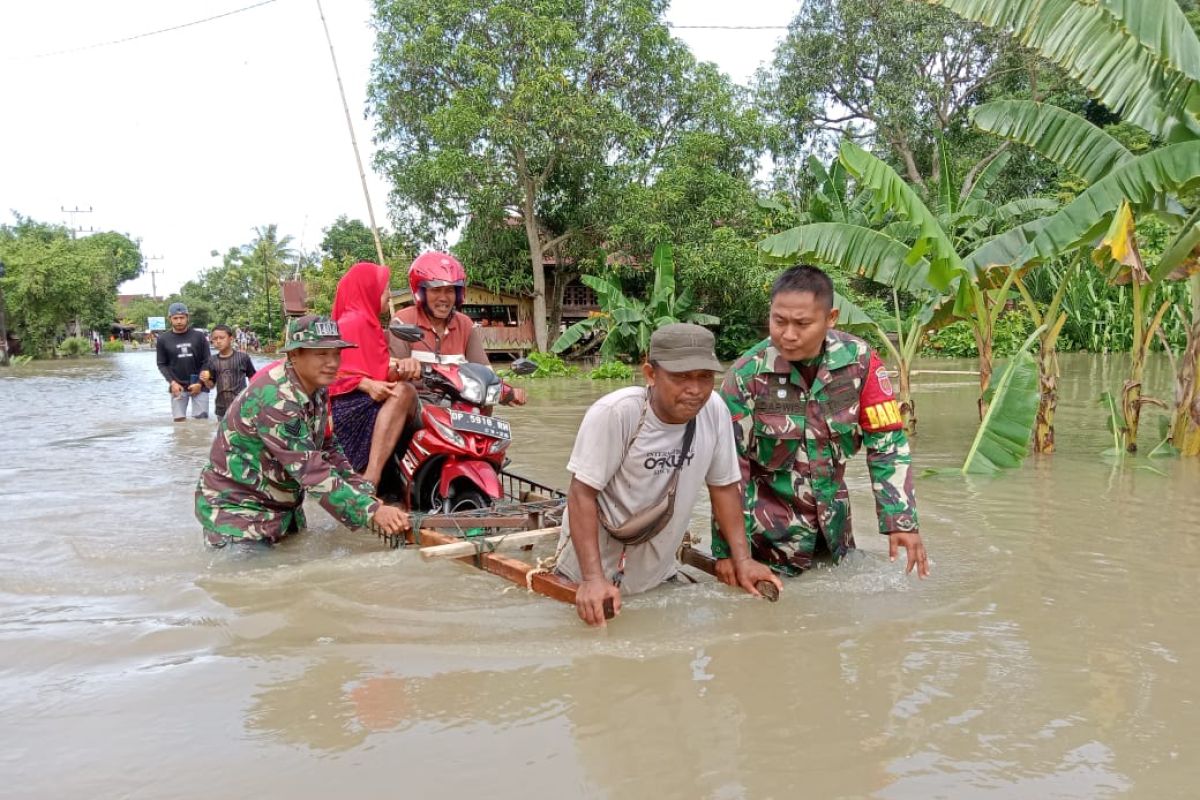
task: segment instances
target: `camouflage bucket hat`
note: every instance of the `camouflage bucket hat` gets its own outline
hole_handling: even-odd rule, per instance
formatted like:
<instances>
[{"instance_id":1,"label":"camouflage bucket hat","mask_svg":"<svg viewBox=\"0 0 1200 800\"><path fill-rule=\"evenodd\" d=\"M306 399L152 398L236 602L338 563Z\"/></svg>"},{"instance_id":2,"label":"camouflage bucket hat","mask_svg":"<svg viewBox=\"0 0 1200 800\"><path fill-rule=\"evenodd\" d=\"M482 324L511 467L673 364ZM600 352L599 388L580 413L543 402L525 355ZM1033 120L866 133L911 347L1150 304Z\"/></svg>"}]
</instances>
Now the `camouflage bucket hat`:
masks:
<instances>
[{"instance_id":1,"label":"camouflage bucket hat","mask_svg":"<svg viewBox=\"0 0 1200 800\"><path fill-rule=\"evenodd\" d=\"M358 346L340 338L340 332L336 323L326 317L315 315L306 315L290 321L287 328L287 340L280 351L285 352L305 348L316 349L343 348L353 348Z\"/></svg>"}]
</instances>

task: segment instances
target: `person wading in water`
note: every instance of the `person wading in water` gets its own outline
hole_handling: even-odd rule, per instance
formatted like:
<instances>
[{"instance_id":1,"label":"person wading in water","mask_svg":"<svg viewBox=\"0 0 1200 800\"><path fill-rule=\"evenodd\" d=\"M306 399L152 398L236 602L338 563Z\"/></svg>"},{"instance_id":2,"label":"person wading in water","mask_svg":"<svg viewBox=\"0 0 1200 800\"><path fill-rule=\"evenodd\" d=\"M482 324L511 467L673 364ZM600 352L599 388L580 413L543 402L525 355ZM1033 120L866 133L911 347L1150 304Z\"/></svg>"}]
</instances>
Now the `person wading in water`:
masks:
<instances>
[{"instance_id":1,"label":"person wading in water","mask_svg":"<svg viewBox=\"0 0 1200 800\"><path fill-rule=\"evenodd\" d=\"M567 468L572 473L557 560L557 571L579 584L575 604L580 618L591 626L605 625L605 602L611 603L614 615L620 613L621 595L643 592L674 579L679 565L675 556L683 540L701 487L707 485L713 516L725 530L742 530L740 479L729 411L713 392L715 375L722 368L714 353L714 335L703 327L679 322L661 327L652 334L647 362L643 366L647 387L626 387L602 397L590 407L581 424ZM733 584L758 597L757 582L766 580L781 588L780 580L766 567L752 560L744 537L731 540Z\"/></svg>"}]
</instances>

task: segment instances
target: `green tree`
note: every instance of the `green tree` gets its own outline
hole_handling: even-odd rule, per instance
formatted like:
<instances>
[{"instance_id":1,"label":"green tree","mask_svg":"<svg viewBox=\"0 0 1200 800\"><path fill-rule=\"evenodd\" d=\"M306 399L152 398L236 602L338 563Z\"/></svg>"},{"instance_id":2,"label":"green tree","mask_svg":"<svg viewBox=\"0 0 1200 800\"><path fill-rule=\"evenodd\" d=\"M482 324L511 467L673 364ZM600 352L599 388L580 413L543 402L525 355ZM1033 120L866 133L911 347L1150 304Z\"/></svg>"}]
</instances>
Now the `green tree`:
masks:
<instances>
[{"instance_id":1,"label":"green tree","mask_svg":"<svg viewBox=\"0 0 1200 800\"><path fill-rule=\"evenodd\" d=\"M651 174L656 157L681 134L704 121L708 109L691 87L697 77L694 59L661 22L666 0L376 0L377 52L370 92L381 147L376 161L394 183L393 204L411 210L431 229L446 230L473 216L498 222L514 214L524 228L534 301L535 339L540 350L547 346L547 292L544 256L573 239L583 239L594 252L596 216L580 208L597 209L633 176Z\"/></svg>"},{"instance_id":2,"label":"green tree","mask_svg":"<svg viewBox=\"0 0 1200 800\"><path fill-rule=\"evenodd\" d=\"M8 315L8 327L21 336L28 351L39 356L52 355L55 340L70 327L76 335L90 329L106 330L115 318L115 300L119 283L136 277L141 271L142 258L137 244L125 235L113 232L99 233L83 239L72 239L66 228L39 222L17 215L15 224L0 226L0 259L6 263L6 275L2 279Z\"/></svg>"},{"instance_id":3,"label":"green tree","mask_svg":"<svg viewBox=\"0 0 1200 800\"><path fill-rule=\"evenodd\" d=\"M660 157L660 167L643 181L635 181L615 199L606 238L608 248L628 256L629 265L618 272L631 285L642 279L639 265L649 263L657 242L671 242L679 281L692 291L697 307L722 319L717 345L722 357L733 357L761 338L766 317L769 270L757 259L756 244L766 231L770 213L758 205L752 181L755 164L754 156L762 137L762 126L752 114L740 113L735 99L726 118L736 125L738 132L729 138L711 131L690 131Z\"/></svg>"},{"instance_id":4,"label":"green tree","mask_svg":"<svg viewBox=\"0 0 1200 800\"><path fill-rule=\"evenodd\" d=\"M978 101L986 85L1023 70L1024 65L1000 52L1005 39L975 26L967 26L946 11L903 0L809 0L802 4L769 69L759 75L764 106L773 110L783 137L775 144L779 155L794 157L813 148L830 147L846 136L876 144L876 150L890 152L910 183L921 187L939 182L938 144L965 123L965 110Z\"/></svg>"},{"instance_id":5,"label":"green tree","mask_svg":"<svg viewBox=\"0 0 1200 800\"><path fill-rule=\"evenodd\" d=\"M299 273L305 284L309 304L314 312L327 315L331 312L338 282L350 266L361 261L376 262L378 258L371 229L361 221L342 215L326 228L317 253L298 256ZM415 255L415 250L404 235L381 230L380 237L386 264L392 271L392 286L398 286L404 283L407 267Z\"/></svg>"}]
</instances>

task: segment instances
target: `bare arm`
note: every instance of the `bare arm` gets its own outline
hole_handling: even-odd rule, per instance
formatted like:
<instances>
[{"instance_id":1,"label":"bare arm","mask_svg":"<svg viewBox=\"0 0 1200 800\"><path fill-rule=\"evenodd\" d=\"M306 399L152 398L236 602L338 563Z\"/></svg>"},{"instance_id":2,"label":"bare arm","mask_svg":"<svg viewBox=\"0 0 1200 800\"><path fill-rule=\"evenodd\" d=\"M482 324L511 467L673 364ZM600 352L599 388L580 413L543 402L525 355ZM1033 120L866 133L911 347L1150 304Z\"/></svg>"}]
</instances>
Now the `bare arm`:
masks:
<instances>
[{"instance_id":1,"label":"bare arm","mask_svg":"<svg viewBox=\"0 0 1200 800\"><path fill-rule=\"evenodd\" d=\"M483 365L490 366L490 362L485 349L480 329L476 328L472 328L469 333L464 355L469 362Z\"/></svg>"},{"instance_id":2,"label":"bare arm","mask_svg":"<svg viewBox=\"0 0 1200 800\"><path fill-rule=\"evenodd\" d=\"M581 580L576 595L576 609L581 619L589 625L605 626L604 606L605 599L611 600L614 615L620 612L620 590L604 576L599 547L599 525L598 490L578 480L573 478L568 491L568 516L571 539L581 571Z\"/></svg>"}]
</instances>

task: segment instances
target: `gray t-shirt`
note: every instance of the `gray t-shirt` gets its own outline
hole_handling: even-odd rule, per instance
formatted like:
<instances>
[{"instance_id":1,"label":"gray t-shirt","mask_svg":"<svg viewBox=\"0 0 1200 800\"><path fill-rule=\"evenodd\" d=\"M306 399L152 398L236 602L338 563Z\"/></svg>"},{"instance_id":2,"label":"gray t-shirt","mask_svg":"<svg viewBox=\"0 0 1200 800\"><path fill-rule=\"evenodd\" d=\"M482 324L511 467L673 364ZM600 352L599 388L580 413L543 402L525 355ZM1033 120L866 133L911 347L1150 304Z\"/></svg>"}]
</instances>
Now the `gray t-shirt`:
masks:
<instances>
[{"instance_id":1,"label":"gray t-shirt","mask_svg":"<svg viewBox=\"0 0 1200 800\"><path fill-rule=\"evenodd\" d=\"M645 402L645 388L629 387L603 396L590 407L581 424L567 469L577 480L599 491L598 502L603 513L615 525L622 525L631 515L664 497L681 452L686 424L664 424L650 408L636 440L626 454L626 447L635 433ZM677 569L676 556L702 485L726 486L740 481L731 415L715 391L698 414L692 450L681 471L671 521L652 541L627 548L622 590L625 595L643 592L673 577ZM570 536L569 515L564 515L557 569L576 582L582 577ZM605 578L611 579L617 569L623 546L601 527L598 535Z\"/></svg>"}]
</instances>

